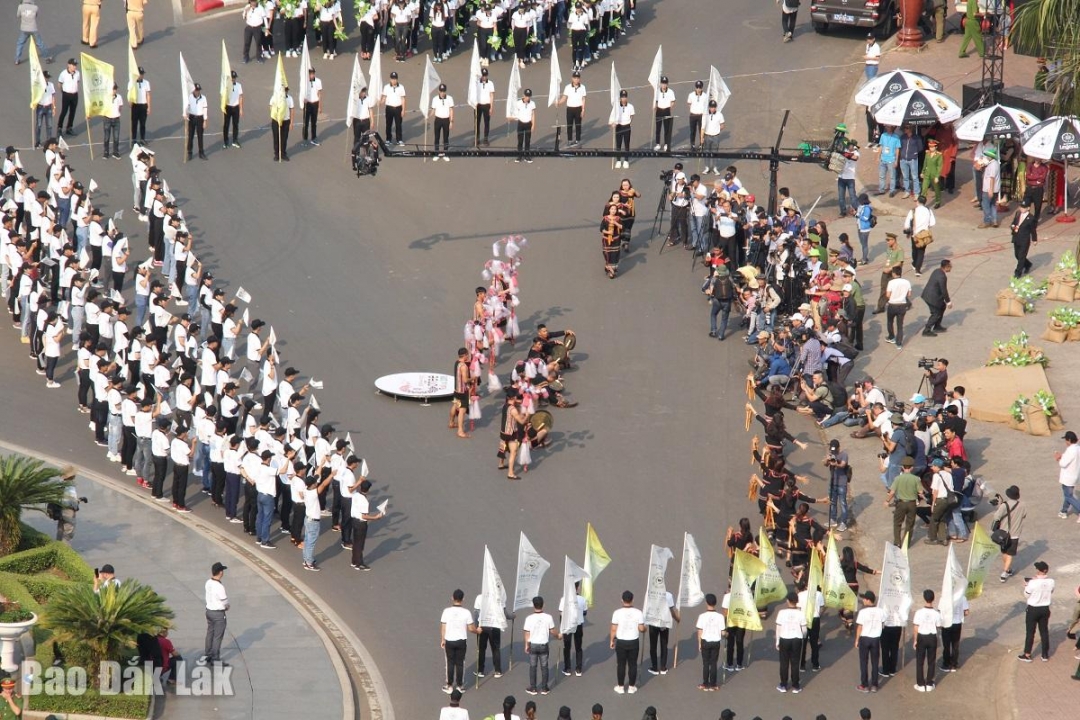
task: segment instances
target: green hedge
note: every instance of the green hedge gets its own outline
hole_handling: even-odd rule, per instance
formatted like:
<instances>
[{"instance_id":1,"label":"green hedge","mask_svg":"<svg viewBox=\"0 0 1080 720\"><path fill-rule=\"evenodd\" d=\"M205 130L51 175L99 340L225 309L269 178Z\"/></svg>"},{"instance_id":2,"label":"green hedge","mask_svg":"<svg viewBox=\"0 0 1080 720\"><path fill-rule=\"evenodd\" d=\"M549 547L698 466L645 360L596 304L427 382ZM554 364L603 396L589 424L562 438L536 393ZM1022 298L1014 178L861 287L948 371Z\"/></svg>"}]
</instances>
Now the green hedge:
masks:
<instances>
[{"instance_id":1,"label":"green hedge","mask_svg":"<svg viewBox=\"0 0 1080 720\"><path fill-rule=\"evenodd\" d=\"M29 708L34 711L60 714L69 713L88 714L122 718L144 718L148 715L150 698L145 695L99 695L96 690L88 689L82 696L64 695L37 695L29 697Z\"/></svg>"},{"instance_id":2,"label":"green hedge","mask_svg":"<svg viewBox=\"0 0 1080 720\"><path fill-rule=\"evenodd\" d=\"M19 549L21 551L43 546L53 541L52 537L24 523L20 523L22 533L22 537Z\"/></svg>"}]
</instances>

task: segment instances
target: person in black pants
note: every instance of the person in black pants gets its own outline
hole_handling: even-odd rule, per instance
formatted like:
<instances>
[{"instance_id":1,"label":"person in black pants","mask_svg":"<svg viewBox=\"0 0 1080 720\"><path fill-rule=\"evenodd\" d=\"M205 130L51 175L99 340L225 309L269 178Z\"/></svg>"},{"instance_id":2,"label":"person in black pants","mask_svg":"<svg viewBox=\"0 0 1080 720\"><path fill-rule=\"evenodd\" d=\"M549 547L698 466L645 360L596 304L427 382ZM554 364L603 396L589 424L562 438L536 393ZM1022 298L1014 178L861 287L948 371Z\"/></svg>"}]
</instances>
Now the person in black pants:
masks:
<instances>
[{"instance_id":1,"label":"person in black pants","mask_svg":"<svg viewBox=\"0 0 1080 720\"><path fill-rule=\"evenodd\" d=\"M188 439L188 428L182 425L176 428L175 435L171 445L170 452L173 459L173 477L172 494L173 508L181 512L190 512L186 505L186 494L189 475L190 463L197 442L197 438Z\"/></svg>"},{"instance_id":2,"label":"person in black pants","mask_svg":"<svg viewBox=\"0 0 1080 720\"><path fill-rule=\"evenodd\" d=\"M668 647L670 628L648 624L650 659L650 665L649 672L654 675L667 673ZM666 601L671 617L677 624L680 620L679 612L674 606L674 600L671 593L666 593ZM659 646L659 665L657 664L658 658L658 644Z\"/></svg>"},{"instance_id":3,"label":"person in black pants","mask_svg":"<svg viewBox=\"0 0 1080 720\"><path fill-rule=\"evenodd\" d=\"M315 68L309 68L307 84L302 89L303 111L302 141L307 141L310 126L311 145L319 145L317 138L317 121L321 100L322 82L316 77Z\"/></svg>"},{"instance_id":4,"label":"person in black pants","mask_svg":"<svg viewBox=\"0 0 1080 720\"><path fill-rule=\"evenodd\" d=\"M698 688L709 692L717 687L717 673L721 641L721 637L725 624L723 616L716 611L717 599L714 593L709 593L705 595L707 610L699 616L697 623L697 636L703 667L702 683Z\"/></svg>"},{"instance_id":5,"label":"person in black pants","mask_svg":"<svg viewBox=\"0 0 1080 720\"><path fill-rule=\"evenodd\" d=\"M584 620L587 614L587 604L580 594L580 581L575 581L575 601L579 606L581 621L572 632L563 632L563 661L562 674L569 677L571 673L571 645L574 649L574 663L573 667L577 676L581 676L583 665L583 652L582 648ZM568 611L564 606L564 600L560 599L560 614Z\"/></svg>"},{"instance_id":6,"label":"person in black pants","mask_svg":"<svg viewBox=\"0 0 1080 720\"><path fill-rule=\"evenodd\" d=\"M680 244L680 237L683 248L690 249L689 222L689 190L685 173L682 172L682 163L676 163L670 196L672 218L668 238L668 246L675 246Z\"/></svg>"},{"instance_id":7,"label":"person in black pants","mask_svg":"<svg viewBox=\"0 0 1080 720\"><path fill-rule=\"evenodd\" d=\"M633 593L627 590L622 593L622 606L613 613L609 639L610 648L615 650L617 665L617 684L614 692L621 694L625 692L633 693L637 691L636 683L640 648L640 634L645 631L644 617L641 611L633 607Z\"/></svg>"},{"instance_id":8,"label":"person in black pants","mask_svg":"<svg viewBox=\"0 0 1080 720\"><path fill-rule=\"evenodd\" d=\"M1023 652L1018 657L1021 661L1031 662L1031 653L1033 648L1035 629L1039 630L1041 657L1043 661L1049 660L1050 648L1048 626L1051 610L1052 594L1054 587L1054 580L1048 577L1049 567L1045 561L1036 561L1034 565L1037 576L1025 579L1024 593L1026 597L1025 638Z\"/></svg>"},{"instance_id":9,"label":"person in black pants","mask_svg":"<svg viewBox=\"0 0 1080 720\"><path fill-rule=\"evenodd\" d=\"M778 612L776 619L776 647L779 652L779 684L776 689L780 692L788 692L789 686L793 693L801 692L799 659L806 631L805 613L797 607L798 595L793 591L788 593L785 607ZM787 684L790 678L791 685Z\"/></svg>"},{"instance_id":10,"label":"person in black pants","mask_svg":"<svg viewBox=\"0 0 1080 720\"><path fill-rule=\"evenodd\" d=\"M1035 217L1029 211L1030 203L1026 198L1021 201L1019 210L1015 214L1011 225L1012 241L1016 263L1014 271L1014 277L1019 278L1030 271L1033 266L1028 257L1031 246L1037 243L1037 230Z\"/></svg>"}]
</instances>

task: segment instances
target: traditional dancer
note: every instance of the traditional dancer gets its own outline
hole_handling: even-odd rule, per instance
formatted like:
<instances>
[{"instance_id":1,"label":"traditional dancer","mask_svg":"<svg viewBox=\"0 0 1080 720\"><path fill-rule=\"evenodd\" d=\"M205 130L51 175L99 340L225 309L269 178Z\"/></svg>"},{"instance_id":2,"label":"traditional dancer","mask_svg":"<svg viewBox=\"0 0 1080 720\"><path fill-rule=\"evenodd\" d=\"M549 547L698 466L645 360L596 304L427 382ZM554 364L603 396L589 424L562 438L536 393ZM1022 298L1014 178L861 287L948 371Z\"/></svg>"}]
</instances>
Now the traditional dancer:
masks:
<instances>
[{"instance_id":1,"label":"traditional dancer","mask_svg":"<svg viewBox=\"0 0 1080 720\"><path fill-rule=\"evenodd\" d=\"M621 237L623 228L622 221L619 216L618 204L610 203L606 209L606 213L601 223L602 253L604 257L606 273L610 279L615 279L621 252Z\"/></svg>"}]
</instances>

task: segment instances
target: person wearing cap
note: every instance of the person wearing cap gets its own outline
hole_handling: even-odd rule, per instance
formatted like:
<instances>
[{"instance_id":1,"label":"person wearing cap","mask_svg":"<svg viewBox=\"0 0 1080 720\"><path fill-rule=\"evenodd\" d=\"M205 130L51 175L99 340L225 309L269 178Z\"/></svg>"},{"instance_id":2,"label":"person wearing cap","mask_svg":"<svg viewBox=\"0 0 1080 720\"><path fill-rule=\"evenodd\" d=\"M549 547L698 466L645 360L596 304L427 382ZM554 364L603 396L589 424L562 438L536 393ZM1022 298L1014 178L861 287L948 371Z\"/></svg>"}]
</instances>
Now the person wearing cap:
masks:
<instances>
[{"instance_id":1,"label":"person wearing cap","mask_svg":"<svg viewBox=\"0 0 1080 720\"><path fill-rule=\"evenodd\" d=\"M137 141L139 144L146 145L146 121L151 113L151 84L145 77L145 70L141 65L138 69L138 77L133 81L129 81L128 90L128 95L131 105L130 115L131 121L131 140L133 144Z\"/></svg>"},{"instance_id":2,"label":"person wearing cap","mask_svg":"<svg viewBox=\"0 0 1080 720\"><path fill-rule=\"evenodd\" d=\"M494 83L489 78L488 68L484 67L480 70L480 75L477 81L477 90L476 105L474 115L474 146L489 145L489 139L491 112L495 89ZM483 134L481 139L481 122L483 126Z\"/></svg>"},{"instance_id":3,"label":"person wearing cap","mask_svg":"<svg viewBox=\"0 0 1080 720\"><path fill-rule=\"evenodd\" d=\"M1035 631L1037 626L1040 637L1041 658L1044 662L1049 660L1050 649L1049 630L1049 620L1051 615L1052 595L1056 582L1048 576L1050 566L1044 561L1040 560L1033 563L1037 574L1032 578L1025 578L1024 593L1026 601L1025 620L1025 637L1023 651L1017 658L1023 662L1031 662Z\"/></svg>"},{"instance_id":4,"label":"person wearing cap","mask_svg":"<svg viewBox=\"0 0 1080 720\"><path fill-rule=\"evenodd\" d=\"M1037 217L1030 212L1030 202L1025 197L1010 224L1011 237L1016 265L1013 274L1014 278L1019 278L1031 271L1033 264L1028 258L1031 247L1038 243L1037 228Z\"/></svg>"},{"instance_id":5,"label":"person wearing cap","mask_svg":"<svg viewBox=\"0 0 1080 720\"><path fill-rule=\"evenodd\" d=\"M992 528L1004 530L1008 534L1009 542L1002 549L1003 570L999 578L1002 583L1006 582L1013 574L1012 565L1017 552L1018 546L1027 512L1026 505L1021 502L1019 488L1015 485L1011 485L1006 489L1004 498L997 496L997 507L992 519Z\"/></svg>"},{"instance_id":6,"label":"person wearing cap","mask_svg":"<svg viewBox=\"0 0 1080 720\"><path fill-rule=\"evenodd\" d=\"M614 111L611 126L614 132L616 150L626 152L630 149L632 119L635 113L634 107L629 101L628 92L624 89L619 92L619 102ZM616 155L614 168L629 168L628 155L617 156Z\"/></svg>"},{"instance_id":7,"label":"person wearing cap","mask_svg":"<svg viewBox=\"0 0 1080 720\"><path fill-rule=\"evenodd\" d=\"M687 183L687 177L683 171L683 166L681 162L675 164L671 177L668 193L668 199L671 204L671 223L667 239L667 244L672 247L676 246L681 242L684 249L690 249L689 222L690 189ZM627 163L623 164L628 167Z\"/></svg>"},{"instance_id":8,"label":"person wearing cap","mask_svg":"<svg viewBox=\"0 0 1080 720\"><path fill-rule=\"evenodd\" d=\"M572 47L573 69L579 71L588 64L589 45L588 47L589 13L581 1L575 3L568 15L567 23Z\"/></svg>"},{"instance_id":9,"label":"person wearing cap","mask_svg":"<svg viewBox=\"0 0 1080 720\"><path fill-rule=\"evenodd\" d=\"M431 99L431 107L428 115L434 118L434 149L439 150L441 137L442 149L436 159L442 158L446 163L450 160L446 153L449 149L449 139L454 117L454 102L453 97L447 94L447 88L446 84L439 84L437 96Z\"/></svg>"},{"instance_id":10,"label":"person wearing cap","mask_svg":"<svg viewBox=\"0 0 1080 720\"><path fill-rule=\"evenodd\" d=\"M928 537L925 543L931 545L948 545L948 535L947 524L953 510L960 502L959 498L952 490L954 486L951 469L946 468L946 462L943 458L937 457L931 461L933 474L931 479L930 498L931 505Z\"/></svg>"},{"instance_id":11,"label":"person wearing cap","mask_svg":"<svg viewBox=\"0 0 1080 720\"><path fill-rule=\"evenodd\" d=\"M321 96L323 87L321 79L316 77L316 72L313 67L309 67L307 80L304 81L301 93L301 106L303 110L302 141L305 145L308 141L309 126L311 138L310 143L314 146L320 145L317 139L317 122L321 101Z\"/></svg>"},{"instance_id":12,"label":"person wearing cap","mask_svg":"<svg viewBox=\"0 0 1080 720\"><path fill-rule=\"evenodd\" d=\"M1073 431L1067 431L1062 438L1065 442L1065 448L1060 452L1054 454L1059 468L1059 481L1063 494L1063 502L1058 516L1063 519L1067 518L1070 507L1080 516L1080 500L1075 495L1075 487L1080 478L1080 446L1077 434Z\"/></svg>"},{"instance_id":13,"label":"person wearing cap","mask_svg":"<svg viewBox=\"0 0 1080 720\"><path fill-rule=\"evenodd\" d=\"M656 90L654 102L654 123L655 127L654 150L667 152L671 143L673 127L672 109L676 100L674 91L669 88L667 76L661 76L659 88ZM663 144L661 147L661 130L663 130Z\"/></svg>"},{"instance_id":14,"label":"person wearing cap","mask_svg":"<svg viewBox=\"0 0 1080 720\"><path fill-rule=\"evenodd\" d=\"M980 202L983 215L983 221L977 228L982 229L999 226L999 221L997 213L997 200L1001 185L1001 168L998 158L997 150L993 147L988 147L982 151L982 156L976 159L975 167L981 171L981 189ZM1018 262L1018 268L1022 267L1024 263Z\"/></svg>"},{"instance_id":15,"label":"person wearing cap","mask_svg":"<svg viewBox=\"0 0 1080 720\"><path fill-rule=\"evenodd\" d=\"M856 617L855 647L859 650L860 682L857 688L860 692L877 692L879 681L879 661L881 649L881 638L886 614L884 610L876 606L877 598L874 592L869 590L861 595L862 606Z\"/></svg>"},{"instance_id":16,"label":"person wearing cap","mask_svg":"<svg viewBox=\"0 0 1080 720\"><path fill-rule=\"evenodd\" d=\"M200 83L195 83L192 94L188 96L186 103L187 128L186 159L191 161L194 139L198 138L199 159L207 160L204 150L204 134L208 118L207 111L208 107L206 98L202 93L202 89Z\"/></svg>"},{"instance_id":17,"label":"person wearing cap","mask_svg":"<svg viewBox=\"0 0 1080 720\"><path fill-rule=\"evenodd\" d=\"M61 111L57 121L57 131L58 135L62 132L70 136L74 136L73 124L75 119L80 87L81 75L78 69L76 58L70 58L67 62L66 68L57 76L61 91ZM96 26L94 30L96 37Z\"/></svg>"},{"instance_id":18,"label":"person wearing cap","mask_svg":"<svg viewBox=\"0 0 1080 720\"><path fill-rule=\"evenodd\" d=\"M190 465L197 441L195 437L188 438L188 428L180 424L175 431L175 435L170 444L169 455L173 463L173 483L171 493L173 509L180 513L190 513L191 511L186 504L186 497Z\"/></svg>"},{"instance_id":19,"label":"person wearing cap","mask_svg":"<svg viewBox=\"0 0 1080 720\"><path fill-rule=\"evenodd\" d=\"M706 113L701 120L700 136L697 138L702 148L706 153L718 151L720 134L724 130L725 124L724 116L720 113L717 101L709 98L706 108ZM707 164L703 171L706 175L713 171L720 173L719 165L714 168ZM707 157L706 162L711 163L712 159ZM691 94L691 101L695 96Z\"/></svg>"},{"instance_id":20,"label":"person wearing cap","mask_svg":"<svg viewBox=\"0 0 1080 720\"><path fill-rule=\"evenodd\" d=\"M877 75L879 70L879 65L882 52L881 47L878 43L874 32L867 33L866 45L864 51L864 61L865 65L864 72L865 78L867 82L874 79Z\"/></svg>"},{"instance_id":21,"label":"person wearing cap","mask_svg":"<svg viewBox=\"0 0 1080 720\"><path fill-rule=\"evenodd\" d=\"M230 124L232 128L232 147L239 149L241 147L238 141L239 125L240 119L243 115L243 90L242 85L238 80L238 75L236 71L231 71L229 89L227 98L223 98L224 102L223 117L223 149L228 149Z\"/></svg>"},{"instance_id":22,"label":"person wearing cap","mask_svg":"<svg viewBox=\"0 0 1080 720\"><path fill-rule=\"evenodd\" d=\"M836 526L839 532L846 532L849 513L847 497L848 484L851 474L848 452L842 450L840 441L834 438L830 441L828 454L824 460L824 464L829 470L830 475L829 494L829 527Z\"/></svg>"},{"instance_id":23,"label":"person wearing cap","mask_svg":"<svg viewBox=\"0 0 1080 720\"><path fill-rule=\"evenodd\" d=\"M219 562L215 562L211 568L211 577L206 581L204 588L207 628L204 649L204 653L198 662L202 664L208 663L228 666L227 662L221 661L220 651L227 624L226 614L230 607L230 602L222 581L224 572L228 567Z\"/></svg>"},{"instance_id":24,"label":"person wearing cap","mask_svg":"<svg viewBox=\"0 0 1080 720\"><path fill-rule=\"evenodd\" d=\"M687 102L689 113L689 123L691 147L691 151L697 150L701 142L701 134L703 117L707 110L710 97L704 90L704 82L698 79L694 85L694 90L688 95ZM707 166L703 174L708 174L709 169Z\"/></svg>"},{"instance_id":25,"label":"person wearing cap","mask_svg":"<svg viewBox=\"0 0 1080 720\"><path fill-rule=\"evenodd\" d=\"M0 717L4 720L13 720L21 716L22 712L22 700L21 696L17 691L17 684L14 678L6 677L0 681Z\"/></svg>"},{"instance_id":26,"label":"person wearing cap","mask_svg":"<svg viewBox=\"0 0 1080 720\"><path fill-rule=\"evenodd\" d=\"M294 118L295 106L294 100L287 85L283 88L286 112L283 119L279 122L273 115L274 98L270 100L271 110L271 133L274 154L273 161L290 161L287 151L289 133Z\"/></svg>"},{"instance_id":27,"label":"person wearing cap","mask_svg":"<svg viewBox=\"0 0 1080 720\"><path fill-rule=\"evenodd\" d=\"M242 17L245 24L243 38L242 60L244 64L250 63L250 48L253 43L257 52L259 49L262 36L266 32L267 20L266 9L256 0L248 0L248 5L242 10ZM264 61L261 55L257 59L260 63Z\"/></svg>"},{"instance_id":28,"label":"person wearing cap","mask_svg":"<svg viewBox=\"0 0 1080 720\"><path fill-rule=\"evenodd\" d=\"M532 101L532 89L526 88L523 92L522 97L514 103L511 116L516 119L517 127L517 146L518 156L515 160L516 163L524 162L532 163L533 159L529 156L532 134L535 130L536 120L536 104Z\"/></svg>"},{"instance_id":29,"label":"person wearing cap","mask_svg":"<svg viewBox=\"0 0 1080 720\"><path fill-rule=\"evenodd\" d=\"M144 9L148 0L125 0L126 18L129 35L129 44L132 50L138 49L144 43Z\"/></svg>"},{"instance_id":30,"label":"person wearing cap","mask_svg":"<svg viewBox=\"0 0 1080 720\"><path fill-rule=\"evenodd\" d=\"M894 276L892 272L896 271L896 277L900 277L905 257L904 249L898 244L898 237L896 233L886 232L886 247L884 263L879 281L879 294L874 314L879 314L885 311L889 299L888 285Z\"/></svg>"},{"instance_id":31,"label":"person wearing cap","mask_svg":"<svg viewBox=\"0 0 1080 720\"><path fill-rule=\"evenodd\" d=\"M95 594L99 594L102 589L109 587L119 587L122 582L116 577L114 567L110 564L103 564L100 569L95 569L93 584L93 589Z\"/></svg>"},{"instance_id":32,"label":"person wearing cap","mask_svg":"<svg viewBox=\"0 0 1080 720\"><path fill-rule=\"evenodd\" d=\"M35 107L35 149L40 148L45 140L52 137L52 129L55 107L55 86L51 79L50 71L43 71L44 85L41 95Z\"/></svg>"},{"instance_id":33,"label":"person wearing cap","mask_svg":"<svg viewBox=\"0 0 1080 720\"><path fill-rule=\"evenodd\" d=\"M363 136L371 130L371 112L376 103L373 99L369 97L367 86L360 88L357 98L350 103L349 114L349 121L352 127L354 153L357 149L357 144L362 142Z\"/></svg>"},{"instance_id":34,"label":"person wearing cap","mask_svg":"<svg viewBox=\"0 0 1080 720\"><path fill-rule=\"evenodd\" d=\"M944 183L944 156L940 149L939 141L932 137L927 140L927 147L923 162L923 166L919 175L921 182L921 195L928 196L928 191L932 189L934 193L934 210L941 207L941 194Z\"/></svg>"},{"instance_id":35,"label":"person wearing cap","mask_svg":"<svg viewBox=\"0 0 1080 720\"><path fill-rule=\"evenodd\" d=\"M381 101L385 106L386 143L393 144L396 130L397 144L403 146L402 121L406 106L406 91L399 81L398 72L391 72L388 83L383 87Z\"/></svg>"},{"instance_id":36,"label":"person wearing cap","mask_svg":"<svg viewBox=\"0 0 1080 720\"><path fill-rule=\"evenodd\" d=\"M581 81L581 73L576 68L573 72L570 84L565 86L560 102L566 102L566 118L568 147L581 146L581 127L585 109L586 88Z\"/></svg>"},{"instance_id":37,"label":"person wearing cap","mask_svg":"<svg viewBox=\"0 0 1080 720\"><path fill-rule=\"evenodd\" d=\"M906 455L901 462L902 470L896 477L888 488L886 506L895 501L893 518L894 538L894 545L901 548L904 538L910 538L913 531L916 517L916 509L921 487L920 479L912 472L914 467L914 458Z\"/></svg>"},{"instance_id":38,"label":"person wearing cap","mask_svg":"<svg viewBox=\"0 0 1080 720\"><path fill-rule=\"evenodd\" d=\"M528 38L536 20L536 16L527 2L520 2L511 17L510 21L518 67L524 69L529 55Z\"/></svg>"},{"instance_id":39,"label":"person wearing cap","mask_svg":"<svg viewBox=\"0 0 1080 720\"><path fill-rule=\"evenodd\" d=\"M726 265L720 264L715 267L711 276L707 281L705 292L710 301L710 326L709 337L714 337L721 341L725 339L729 318L735 295L735 288ZM720 314L720 324L717 328L717 318Z\"/></svg>"},{"instance_id":40,"label":"person wearing cap","mask_svg":"<svg viewBox=\"0 0 1080 720\"><path fill-rule=\"evenodd\" d=\"M103 159L112 158L119 159L120 121L123 99L119 94L117 85L113 84L110 98L106 100L103 118ZM112 146L110 152L110 141Z\"/></svg>"}]
</instances>

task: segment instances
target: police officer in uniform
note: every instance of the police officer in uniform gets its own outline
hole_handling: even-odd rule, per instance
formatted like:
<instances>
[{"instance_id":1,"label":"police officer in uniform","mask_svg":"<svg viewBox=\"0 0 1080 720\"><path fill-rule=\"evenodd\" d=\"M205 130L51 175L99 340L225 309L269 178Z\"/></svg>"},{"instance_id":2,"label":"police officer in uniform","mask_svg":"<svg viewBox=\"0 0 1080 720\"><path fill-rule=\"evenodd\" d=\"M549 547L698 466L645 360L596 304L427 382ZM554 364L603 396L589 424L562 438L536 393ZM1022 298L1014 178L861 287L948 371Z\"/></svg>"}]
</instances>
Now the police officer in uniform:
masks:
<instances>
[{"instance_id":1,"label":"police officer in uniform","mask_svg":"<svg viewBox=\"0 0 1080 720\"><path fill-rule=\"evenodd\" d=\"M134 99L131 105L131 138L133 143L137 141L145 146L146 121L151 111L151 85L145 78L145 70L141 65L138 69L138 75L133 87L129 87L129 96L133 91Z\"/></svg>"},{"instance_id":2,"label":"police officer in uniform","mask_svg":"<svg viewBox=\"0 0 1080 720\"><path fill-rule=\"evenodd\" d=\"M571 83L564 88L563 95L566 105L567 140L570 147L581 146L581 128L585 107L586 88L581 82L581 71L575 70L572 75Z\"/></svg>"},{"instance_id":3,"label":"police officer in uniform","mask_svg":"<svg viewBox=\"0 0 1080 720\"><path fill-rule=\"evenodd\" d=\"M275 120L271 119L271 133L273 142L274 156L274 161L280 161L289 162L290 159L287 153L287 144L289 132L294 115L294 101L292 97L289 93L289 89L287 85L284 89L287 112L286 116L280 124Z\"/></svg>"},{"instance_id":4,"label":"police officer in uniform","mask_svg":"<svg viewBox=\"0 0 1080 720\"><path fill-rule=\"evenodd\" d=\"M660 78L660 89L655 100L655 142L654 151L668 151L671 141L673 129L673 122L672 109L676 100L674 91L669 88L667 75ZM661 146L661 129L663 129L663 143Z\"/></svg>"},{"instance_id":5,"label":"police officer in uniform","mask_svg":"<svg viewBox=\"0 0 1080 720\"><path fill-rule=\"evenodd\" d=\"M454 116L454 99L447 94L447 87L444 83L438 86L438 95L431 102L430 115L434 117L435 148L439 148L441 136L443 152L435 159L442 158L445 162L449 162L449 157L445 154L449 147L449 138Z\"/></svg>"},{"instance_id":6,"label":"police officer in uniform","mask_svg":"<svg viewBox=\"0 0 1080 720\"><path fill-rule=\"evenodd\" d=\"M207 159L204 150L204 133L207 121L207 100L202 93L201 84L195 83L193 93L187 98L187 108L188 134L186 148L188 161L192 158L193 143L196 137L198 138L199 158L203 160Z\"/></svg>"},{"instance_id":7,"label":"police officer in uniform","mask_svg":"<svg viewBox=\"0 0 1080 720\"><path fill-rule=\"evenodd\" d=\"M494 83L489 79L487 67L481 69L481 75L478 89L475 122L475 145L489 146L489 136L492 102L495 90ZM483 122L483 137L482 142L480 130L482 120Z\"/></svg>"},{"instance_id":8,"label":"police officer in uniform","mask_svg":"<svg viewBox=\"0 0 1080 720\"><path fill-rule=\"evenodd\" d=\"M243 114L243 89L241 84L238 80L238 75L236 71L231 71L231 84L224 112L223 125L223 149L227 149L229 145L229 135L230 123L232 127L232 147L239 148L241 147L238 141L239 121Z\"/></svg>"}]
</instances>

